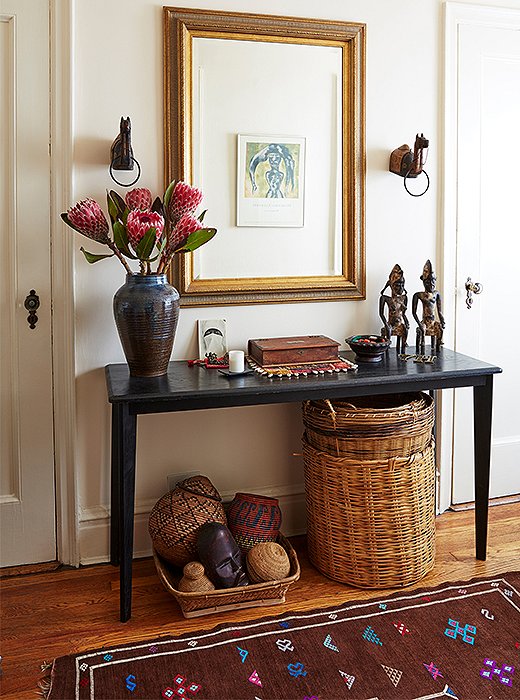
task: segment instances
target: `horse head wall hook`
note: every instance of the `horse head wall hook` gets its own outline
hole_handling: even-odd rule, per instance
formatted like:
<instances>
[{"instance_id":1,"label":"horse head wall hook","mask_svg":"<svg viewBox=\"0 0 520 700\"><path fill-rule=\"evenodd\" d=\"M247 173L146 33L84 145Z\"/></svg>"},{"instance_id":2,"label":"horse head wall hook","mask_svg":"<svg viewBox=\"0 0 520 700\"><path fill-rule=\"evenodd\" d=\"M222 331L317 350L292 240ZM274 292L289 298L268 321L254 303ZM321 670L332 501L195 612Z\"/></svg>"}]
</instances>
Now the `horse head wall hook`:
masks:
<instances>
[{"instance_id":1,"label":"horse head wall hook","mask_svg":"<svg viewBox=\"0 0 520 700\"><path fill-rule=\"evenodd\" d=\"M426 160L424 153L429 148L429 141L423 133L416 135L413 154L407 143L403 145L391 152L389 171L403 177L405 190L413 197L418 197L424 195L428 189L430 184L429 177L423 167ZM407 186L407 179L412 178L416 178L422 174L426 177L426 187L423 192L417 193L412 193Z\"/></svg>"},{"instance_id":2,"label":"horse head wall hook","mask_svg":"<svg viewBox=\"0 0 520 700\"><path fill-rule=\"evenodd\" d=\"M141 170L139 163L134 157L131 141L131 122L129 117L125 118L121 116L120 127L120 132L111 145L110 154L111 161L109 171L112 178L118 185L125 187L129 187L136 183L140 176ZM126 171L134 171L134 164L136 164L138 172L136 177L132 182L125 184L116 180L113 174L113 170Z\"/></svg>"}]
</instances>

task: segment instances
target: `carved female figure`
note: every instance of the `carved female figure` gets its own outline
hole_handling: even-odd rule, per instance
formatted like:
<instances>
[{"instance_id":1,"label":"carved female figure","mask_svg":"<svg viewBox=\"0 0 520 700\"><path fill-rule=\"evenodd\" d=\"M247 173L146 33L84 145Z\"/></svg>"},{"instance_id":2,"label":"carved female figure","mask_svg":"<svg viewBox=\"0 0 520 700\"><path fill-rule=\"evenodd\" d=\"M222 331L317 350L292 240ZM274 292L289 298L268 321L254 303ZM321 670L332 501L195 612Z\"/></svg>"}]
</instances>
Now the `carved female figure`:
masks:
<instances>
[{"instance_id":1,"label":"carved female figure","mask_svg":"<svg viewBox=\"0 0 520 700\"><path fill-rule=\"evenodd\" d=\"M389 279L381 292L379 307L379 314L384 326L381 330L381 335L389 340L393 336L397 336L397 342L396 347L398 352L405 352L409 326L409 322L406 316L406 311L408 302L403 271L397 263L392 269ZM389 286L391 290L391 296L383 294ZM385 308L387 309L388 315L388 319L385 318Z\"/></svg>"},{"instance_id":2,"label":"carved female figure","mask_svg":"<svg viewBox=\"0 0 520 700\"><path fill-rule=\"evenodd\" d=\"M445 322L442 313L442 305L440 293L435 289L436 285L436 276L433 270L430 260L427 260L423 269L423 273L420 278L423 282L424 288L424 292L417 292L413 295L412 302L412 314L418 325L416 346L417 352L424 351L425 339L426 336L431 336L431 343L436 352L440 350ZM421 321L418 317L417 310L419 301L422 303L423 308Z\"/></svg>"}]
</instances>

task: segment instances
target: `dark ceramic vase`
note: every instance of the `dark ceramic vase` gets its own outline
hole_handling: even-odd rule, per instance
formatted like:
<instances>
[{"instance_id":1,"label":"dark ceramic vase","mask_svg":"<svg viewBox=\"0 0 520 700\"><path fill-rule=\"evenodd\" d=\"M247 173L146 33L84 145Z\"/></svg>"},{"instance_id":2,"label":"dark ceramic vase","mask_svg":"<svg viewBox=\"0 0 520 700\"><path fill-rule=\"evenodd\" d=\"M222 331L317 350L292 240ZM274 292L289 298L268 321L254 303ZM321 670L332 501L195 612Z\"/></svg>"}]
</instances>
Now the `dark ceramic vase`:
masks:
<instances>
[{"instance_id":1,"label":"dark ceramic vase","mask_svg":"<svg viewBox=\"0 0 520 700\"><path fill-rule=\"evenodd\" d=\"M166 374L172 350L179 314L179 292L167 282L166 274L152 274L148 275L128 274L124 285L116 292L113 302L114 318L131 376L138 377L156 377Z\"/></svg>"}]
</instances>

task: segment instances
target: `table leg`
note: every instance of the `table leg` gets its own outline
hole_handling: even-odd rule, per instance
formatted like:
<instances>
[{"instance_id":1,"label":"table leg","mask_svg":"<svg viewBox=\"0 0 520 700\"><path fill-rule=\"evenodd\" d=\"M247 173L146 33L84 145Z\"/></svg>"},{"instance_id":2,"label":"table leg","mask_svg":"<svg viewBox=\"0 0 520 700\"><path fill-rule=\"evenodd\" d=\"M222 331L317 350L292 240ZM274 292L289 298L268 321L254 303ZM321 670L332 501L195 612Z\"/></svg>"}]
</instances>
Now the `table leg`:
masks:
<instances>
[{"instance_id":1,"label":"table leg","mask_svg":"<svg viewBox=\"0 0 520 700\"><path fill-rule=\"evenodd\" d=\"M491 443L493 376L488 374L485 385L479 386L474 386L474 465L475 491L475 523L476 545L476 559L485 560L487 552L488 511Z\"/></svg>"},{"instance_id":2,"label":"table leg","mask_svg":"<svg viewBox=\"0 0 520 700\"><path fill-rule=\"evenodd\" d=\"M118 525L120 566L120 622L126 622L131 616L133 543L134 525L135 475L136 440L136 430L137 416L130 413L128 404L122 403L118 412L118 427L119 489L119 502Z\"/></svg>"},{"instance_id":3,"label":"table leg","mask_svg":"<svg viewBox=\"0 0 520 700\"><path fill-rule=\"evenodd\" d=\"M122 455L121 448L122 442L120 432L120 404L112 404L111 452L111 500L110 523L110 561L112 565L119 566L120 560L119 542L120 496L120 476L122 468Z\"/></svg>"}]
</instances>

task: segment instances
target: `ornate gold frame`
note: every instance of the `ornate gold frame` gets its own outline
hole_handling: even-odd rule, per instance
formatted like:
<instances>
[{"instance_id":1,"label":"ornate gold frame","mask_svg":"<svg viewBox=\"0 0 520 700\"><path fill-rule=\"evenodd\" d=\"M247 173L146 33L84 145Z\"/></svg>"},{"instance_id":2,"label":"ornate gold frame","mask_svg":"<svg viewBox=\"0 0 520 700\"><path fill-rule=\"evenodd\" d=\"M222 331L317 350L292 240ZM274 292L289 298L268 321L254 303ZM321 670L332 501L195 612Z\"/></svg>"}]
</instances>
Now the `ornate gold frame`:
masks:
<instances>
[{"instance_id":1,"label":"ornate gold frame","mask_svg":"<svg viewBox=\"0 0 520 700\"><path fill-rule=\"evenodd\" d=\"M305 44L338 47L342 50L342 78L343 118L342 122L343 166L342 218L343 222L343 268L342 275L274 278L194 279L192 254L181 255L172 274L172 282L180 290L182 306L192 306L361 299L365 297L365 25L339 21L163 7L164 26L165 126L165 181L180 180L192 182L192 42L195 37Z\"/></svg>"}]
</instances>

